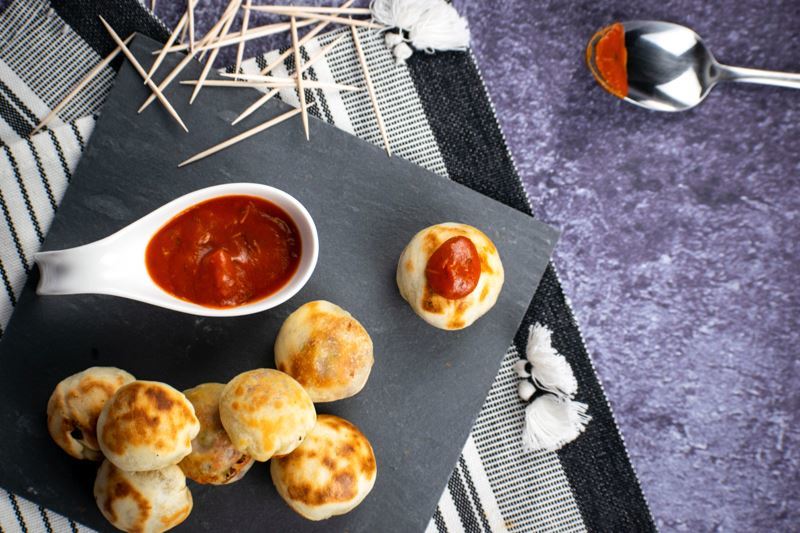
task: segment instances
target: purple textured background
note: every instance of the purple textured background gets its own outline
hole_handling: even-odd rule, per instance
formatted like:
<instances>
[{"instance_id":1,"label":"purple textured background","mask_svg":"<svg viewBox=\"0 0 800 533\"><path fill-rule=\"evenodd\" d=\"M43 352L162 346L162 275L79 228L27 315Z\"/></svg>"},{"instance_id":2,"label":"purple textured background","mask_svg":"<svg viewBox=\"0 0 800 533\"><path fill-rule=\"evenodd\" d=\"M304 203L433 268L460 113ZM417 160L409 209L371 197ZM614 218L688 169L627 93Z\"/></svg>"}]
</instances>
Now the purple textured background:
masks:
<instances>
[{"instance_id":1,"label":"purple textured background","mask_svg":"<svg viewBox=\"0 0 800 533\"><path fill-rule=\"evenodd\" d=\"M746 530L794 530L800 527L800 363L798 356L800 297L800 91L741 85L722 86L698 109L674 115L643 111L615 99L596 87L583 63L583 45L597 28L616 20L659 19L688 24L701 34L720 60L738 65L800 72L800 2L794 0L752 2L668 0L664 1L456 0L455 5L470 20L473 46L511 150L539 217L563 229L555 260L659 527L668 531ZM203 0L198 10L198 32L209 27L226 1ZM169 26L175 23L184 3L160 0L156 12ZM248 44L246 56L288 44L287 35L281 35ZM235 49L222 52L220 65L233 60Z\"/></svg>"}]
</instances>

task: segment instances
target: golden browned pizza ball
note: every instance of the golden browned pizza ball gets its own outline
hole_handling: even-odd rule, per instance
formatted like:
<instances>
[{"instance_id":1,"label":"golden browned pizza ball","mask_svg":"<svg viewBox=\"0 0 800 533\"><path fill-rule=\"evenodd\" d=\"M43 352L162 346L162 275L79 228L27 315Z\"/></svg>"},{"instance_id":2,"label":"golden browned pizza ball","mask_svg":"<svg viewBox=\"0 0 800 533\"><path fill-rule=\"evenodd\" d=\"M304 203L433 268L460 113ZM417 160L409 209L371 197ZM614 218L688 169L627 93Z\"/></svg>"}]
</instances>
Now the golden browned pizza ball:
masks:
<instances>
[{"instance_id":1,"label":"golden browned pizza ball","mask_svg":"<svg viewBox=\"0 0 800 533\"><path fill-rule=\"evenodd\" d=\"M232 483L242 478L254 463L251 457L235 449L221 422L219 412L219 401L225 385L218 383L205 383L183 392L191 403L200 422L200 432L192 441L192 451L179 464L186 476L198 483L219 485Z\"/></svg>"},{"instance_id":2,"label":"golden browned pizza ball","mask_svg":"<svg viewBox=\"0 0 800 533\"><path fill-rule=\"evenodd\" d=\"M111 367L92 367L66 378L57 385L48 401L47 410L48 429L55 442L70 455L78 459L101 460L102 456L97 439L96 427L98 418L104 405L121 386L134 381L134 377L123 370Z\"/></svg>"},{"instance_id":3,"label":"golden browned pizza ball","mask_svg":"<svg viewBox=\"0 0 800 533\"><path fill-rule=\"evenodd\" d=\"M459 223L444 223L425 228L415 235L403 251L398 262L396 278L400 294L423 320L440 329L455 330L466 328L490 310L496 302L504 282L504 269L497 249L489 237L475 227Z\"/></svg>"},{"instance_id":4,"label":"golden browned pizza ball","mask_svg":"<svg viewBox=\"0 0 800 533\"><path fill-rule=\"evenodd\" d=\"M313 301L301 306L286 319L277 337L274 350L276 367L296 379L306 390L314 402L329 402L353 396L363 388L368 378L374 361L372 340L363 326L349 313L340 307L327 301Z\"/></svg>"},{"instance_id":5,"label":"golden browned pizza ball","mask_svg":"<svg viewBox=\"0 0 800 533\"><path fill-rule=\"evenodd\" d=\"M270 467L272 479L279 494L293 510L309 520L323 520L335 515L345 514L359 505L370 492L375 482L377 470L375 457L369 441L352 423L332 415L319 415L315 426L301 445L290 454L273 458Z\"/></svg>"},{"instance_id":6,"label":"golden browned pizza ball","mask_svg":"<svg viewBox=\"0 0 800 533\"><path fill-rule=\"evenodd\" d=\"M157 533L169 530L183 522L189 515L193 506L192 494L186 484L186 477L176 464L162 469L142 472L127 472L119 469L106 459L98 471L94 487L95 500L103 516L116 528L131 533Z\"/></svg>"},{"instance_id":7,"label":"golden browned pizza ball","mask_svg":"<svg viewBox=\"0 0 800 533\"><path fill-rule=\"evenodd\" d=\"M256 369L241 374L232 379L225 387L220 398L220 415L221 421L235 448L259 461L268 461L272 456L289 453L299 445L314 425L316 420L315 408L308 394L298 382L285 373L271 369Z\"/></svg>"},{"instance_id":8,"label":"golden browned pizza ball","mask_svg":"<svg viewBox=\"0 0 800 533\"><path fill-rule=\"evenodd\" d=\"M140 471L155 470L176 464L191 452L191 440L199 433L200 425L191 403L181 392L166 384L152 381L135 381L120 388L105 405L98 420L97 431L100 448L107 459L120 469L128 471Z\"/></svg>"}]
</instances>

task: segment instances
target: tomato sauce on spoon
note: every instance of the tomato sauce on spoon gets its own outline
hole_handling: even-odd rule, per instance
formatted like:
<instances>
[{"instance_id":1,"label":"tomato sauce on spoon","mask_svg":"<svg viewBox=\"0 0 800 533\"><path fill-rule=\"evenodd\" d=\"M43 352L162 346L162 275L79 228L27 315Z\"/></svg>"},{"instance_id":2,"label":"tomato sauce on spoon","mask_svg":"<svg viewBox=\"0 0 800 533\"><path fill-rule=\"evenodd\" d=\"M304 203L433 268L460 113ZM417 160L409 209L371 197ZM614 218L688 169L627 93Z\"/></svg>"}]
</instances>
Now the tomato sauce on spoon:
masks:
<instances>
[{"instance_id":1,"label":"tomato sauce on spoon","mask_svg":"<svg viewBox=\"0 0 800 533\"><path fill-rule=\"evenodd\" d=\"M612 94L620 98L625 98L628 93L627 60L627 51L625 43L625 33L624 26L620 23L615 23L598 31L591 40L586 50L586 61L594 77L602 87Z\"/></svg>"},{"instance_id":2,"label":"tomato sauce on spoon","mask_svg":"<svg viewBox=\"0 0 800 533\"><path fill-rule=\"evenodd\" d=\"M157 285L174 296L203 306L221 308L234 307L262 299L280 290L292 277L298 268L301 255L301 238L295 222L278 206L259 197L240 195L233 195L211 199L192 206L169 221L151 238L144 255L148 272Z\"/></svg>"}]
</instances>

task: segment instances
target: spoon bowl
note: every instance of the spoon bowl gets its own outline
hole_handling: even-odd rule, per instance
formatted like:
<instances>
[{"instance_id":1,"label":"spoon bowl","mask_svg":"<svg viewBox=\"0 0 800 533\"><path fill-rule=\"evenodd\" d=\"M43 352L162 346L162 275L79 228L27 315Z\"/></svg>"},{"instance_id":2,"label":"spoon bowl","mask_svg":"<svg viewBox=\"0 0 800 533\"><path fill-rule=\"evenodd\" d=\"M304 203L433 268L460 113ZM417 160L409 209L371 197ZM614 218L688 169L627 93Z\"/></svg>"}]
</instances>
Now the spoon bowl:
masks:
<instances>
[{"instance_id":1,"label":"spoon bowl","mask_svg":"<svg viewBox=\"0 0 800 533\"><path fill-rule=\"evenodd\" d=\"M624 24L626 48L628 53L628 94L625 100L638 106L665 111L681 111L692 108L704 100L719 79L721 70L717 61L698 35L690 29L676 24L653 21L633 21Z\"/></svg>"},{"instance_id":2,"label":"spoon bowl","mask_svg":"<svg viewBox=\"0 0 800 533\"><path fill-rule=\"evenodd\" d=\"M700 104L720 81L746 82L795 88L800 88L800 74L768 71L729 66L719 63L699 35L689 28L673 23L658 21L631 21L623 23L625 48L627 55L627 75L628 91L625 100L638 106L654 110L672 112L688 110Z\"/></svg>"},{"instance_id":3,"label":"spoon bowl","mask_svg":"<svg viewBox=\"0 0 800 533\"><path fill-rule=\"evenodd\" d=\"M253 183L233 183L204 188L175 199L106 238L81 246L63 250L40 252L33 256L40 273L37 295L103 294L129 298L184 313L205 316L228 317L257 313L277 306L294 296L308 281L316 266L319 250L317 230L312 217L299 201L284 191L265 185ZM233 307L209 307L176 297L158 286L147 270L145 254L147 246L153 236L168 222L186 209L210 199L233 195L255 196L264 199L280 207L296 224L300 234L301 246L300 262L292 278L276 292L264 298Z\"/></svg>"}]
</instances>

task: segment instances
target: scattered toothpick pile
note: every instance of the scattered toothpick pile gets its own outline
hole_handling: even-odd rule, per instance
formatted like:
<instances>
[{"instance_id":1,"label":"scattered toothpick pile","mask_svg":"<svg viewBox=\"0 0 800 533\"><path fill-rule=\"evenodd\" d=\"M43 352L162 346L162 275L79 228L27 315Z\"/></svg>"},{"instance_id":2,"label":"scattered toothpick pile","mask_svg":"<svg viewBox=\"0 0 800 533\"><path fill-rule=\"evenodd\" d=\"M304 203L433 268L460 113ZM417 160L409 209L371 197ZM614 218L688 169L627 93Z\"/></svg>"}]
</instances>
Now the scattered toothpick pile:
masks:
<instances>
[{"instance_id":1,"label":"scattered toothpick pile","mask_svg":"<svg viewBox=\"0 0 800 533\"><path fill-rule=\"evenodd\" d=\"M284 113L205 150L181 163L180 167L204 158L295 116L300 115L306 138L310 139L308 110L316 105L306 103L305 89L332 89L342 91L368 91L386 153L391 156L392 151L359 36L359 28L383 30L388 26L353 16L371 15L370 9L350 7L354 0L348 0L338 7L316 7L252 5L250 0L230 0L221 17L204 36L196 37L194 10L198 0L188 0L187 10L177 23L162 49L153 52L157 57L147 72L127 48L134 35L123 40L101 16L100 21L118 46L85 76L67 95L31 132L36 133L44 127L94 78L121 53L131 63L152 93L139 108L139 114L156 99L187 133L188 128L164 95L165 90L195 57L205 64L200 75L196 80L181 80L181 84L194 86L189 102L193 103L203 87L221 87L230 88L253 87L269 89L235 119L233 125L250 115L277 94L280 88L294 87L299 95L300 107ZM345 34L328 44L304 64L299 49L331 24L349 26L364 78L365 88L306 80L303 73L345 39ZM289 30L293 45L257 75L239 73L246 42ZM234 74L221 74L226 80L207 80L221 47L237 46L235 70ZM167 54L185 52L185 57L157 84L153 79ZM251 12L262 12L289 18L288 22L251 26ZM295 71L286 78L271 76L270 72L290 55L294 55ZM242 19L239 32L230 33L233 22L241 13ZM298 29L314 25L302 38L298 33Z\"/></svg>"}]
</instances>

